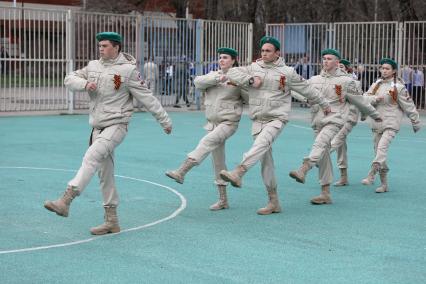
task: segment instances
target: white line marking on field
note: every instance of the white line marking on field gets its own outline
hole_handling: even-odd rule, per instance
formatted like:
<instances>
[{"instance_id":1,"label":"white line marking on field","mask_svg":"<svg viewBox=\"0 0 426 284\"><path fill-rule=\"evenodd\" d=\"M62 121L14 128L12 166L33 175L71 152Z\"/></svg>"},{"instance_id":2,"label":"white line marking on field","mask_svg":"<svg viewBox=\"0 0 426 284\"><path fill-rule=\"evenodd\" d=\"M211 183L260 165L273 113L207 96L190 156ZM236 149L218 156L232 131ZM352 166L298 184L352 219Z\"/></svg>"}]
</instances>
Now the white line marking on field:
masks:
<instances>
[{"instance_id":1,"label":"white line marking on field","mask_svg":"<svg viewBox=\"0 0 426 284\"><path fill-rule=\"evenodd\" d=\"M116 177L148 183L156 186L164 188L170 191L179 197L181 203L178 209L176 209L173 213L166 217L152 222L147 224L123 230L118 233L108 234L101 236L70 242L51 245L34 247L19 249L10 250L6 250L0 251L0 254L6 254L26 252L32 251L43 250L54 248L63 247L81 244L90 242L98 239L129 232L144 229L161 223L174 218L182 212L186 208L187 202L186 198L180 193L174 189L170 187L161 184L146 180L130 177L119 175L115 175ZM18 169L41 170L60 171L71 172L75 172L75 170L63 169L46 168L38 167L4 167L0 166L0 169Z\"/></svg>"}]
</instances>

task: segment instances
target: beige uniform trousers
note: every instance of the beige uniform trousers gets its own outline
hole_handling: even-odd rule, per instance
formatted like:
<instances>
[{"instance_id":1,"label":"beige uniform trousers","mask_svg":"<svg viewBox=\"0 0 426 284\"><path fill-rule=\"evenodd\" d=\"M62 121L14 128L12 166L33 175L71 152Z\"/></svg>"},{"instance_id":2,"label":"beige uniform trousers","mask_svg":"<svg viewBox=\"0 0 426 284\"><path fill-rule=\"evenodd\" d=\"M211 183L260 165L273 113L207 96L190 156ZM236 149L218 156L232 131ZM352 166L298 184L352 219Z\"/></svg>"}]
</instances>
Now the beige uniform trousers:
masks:
<instances>
[{"instance_id":1,"label":"beige uniform trousers","mask_svg":"<svg viewBox=\"0 0 426 284\"><path fill-rule=\"evenodd\" d=\"M119 202L115 184L114 173L114 150L124 139L127 133L127 124L116 124L100 130L101 129L93 129L91 139L91 143L83 158L83 162L76 175L68 184L70 186L81 193L86 187L96 172L97 170L100 180L100 184L103 197L103 202L104 206L116 207Z\"/></svg>"},{"instance_id":2,"label":"beige uniform trousers","mask_svg":"<svg viewBox=\"0 0 426 284\"><path fill-rule=\"evenodd\" d=\"M332 164L331 160L330 155L331 142L337 134L341 128L341 126L334 124L330 123L321 128L320 132L316 132L316 137L309 156L304 159L307 161L313 166L319 166L319 181L321 185L329 185L333 180Z\"/></svg>"},{"instance_id":3,"label":"beige uniform trousers","mask_svg":"<svg viewBox=\"0 0 426 284\"><path fill-rule=\"evenodd\" d=\"M388 149L391 143L391 142L396 135L396 131L395 131L391 129L386 129L383 133L375 132L373 132L374 143L375 157L373 161L373 163L379 163L380 165L380 169L383 171L389 171L389 169L387 165L387 155Z\"/></svg>"},{"instance_id":4,"label":"beige uniform trousers","mask_svg":"<svg viewBox=\"0 0 426 284\"><path fill-rule=\"evenodd\" d=\"M227 170L226 166L225 153L225 143L228 138L234 134L238 127L238 123L232 124L221 123L214 126L214 128L208 131L208 134L203 137L200 141L195 150L194 150L187 155L190 158L195 160L199 164L207 157L209 153L212 153L212 157L213 165L215 172L215 184L220 185L227 185L227 182L220 178L220 170Z\"/></svg>"},{"instance_id":5,"label":"beige uniform trousers","mask_svg":"<svg viewBox=\"0 0 426 284\"><path fill-rule=\"evenodd\" d=\"M352 130L353 126L353 124L349 123L345 123L345 124L336 135L333 139L331 143L331 151L336 151L337 155L337 164L340 169L345 169L348 167L347 150L347 144L346 139L348 135Z\"/></svg>"},{"instance_id":6,"label":"beige uniform trousers","mask_svg":"<svg viewBox=\"0 0 426 284\"><path fill-rule=\"evenodd\" d=\"M241 165L245 166L247 170L256 164L260 159L261 167L261 173L264 184L267 190L273 190L277 188L277 183L276 181L274 163L272 153L272 144L282 131L286 123L278 120L275 120L267 123L253 122L253 129L259 128L261 132L255 131L253 133L254 142L250 150L243 155L243 159Z\"/></svg>"}]
</instances>

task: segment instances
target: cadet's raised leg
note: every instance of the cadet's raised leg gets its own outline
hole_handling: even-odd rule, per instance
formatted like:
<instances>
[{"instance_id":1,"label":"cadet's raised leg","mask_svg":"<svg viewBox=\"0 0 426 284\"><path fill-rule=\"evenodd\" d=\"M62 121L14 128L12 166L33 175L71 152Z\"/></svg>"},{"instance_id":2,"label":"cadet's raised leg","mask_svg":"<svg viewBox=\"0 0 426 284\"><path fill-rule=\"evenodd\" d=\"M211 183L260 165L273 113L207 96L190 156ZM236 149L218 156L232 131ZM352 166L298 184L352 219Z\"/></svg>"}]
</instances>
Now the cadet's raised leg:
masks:
<instances>
[{"instance_id":1,"label":"cadet's raised leg","mask_svg":"<svg viewBox=\"0 0 426 284\"><path fill-rule=\"evenodd\" d=\"M215 128L202 138L197 146L193 151L188 154L188 158L184 161L178 169L171 171L166 172L166 176L167 176L173 179L177 182L183 184L186 173L195 166L201 164L204 159L212 152L218 147L225 142L228 138L234 134L238 126L237 124L225 124L223 123L216 126Z\"/></svg>"},{"instance_id":2,"label":"cadet's raised leg","mask_svg":"<svg viewBox=\"0 0 426 284\"><path fill-rule=\"evenodd\" d=\"M109 127L102 130L94 129L91 141L93 141L84 155L82 164L76 175L69 183L63 197L55 201L46 201L44 205L46 209L52 211L61 216L67 217L69 213L69 207L72 201L76 196L80 195L90 181L93 176L111 154L115 147L119 145L126 135L127 131L127 126L123 124L118 124Z\"/></svg>"},{"instance_id":3,"label":"cadet's raised leg","mask_svg":"<svg viewBox=\"0 0 426 284\"><path fill-rule=\"evenodd\" d=\"M102 130L94 129L92 136L92 143L84 155L82 164L76 175L68 184L73 187L78 189L81 193L86 187L92 178L96 171L100 169L105 160L112 154L114 150L124 139L127 133L127 125L123 124L116 124Z\"/></svg>"},{"instance_id":4,"label":"cadet's raised leg","mask_svg":"<svg viewBox=\"0 0 426 284\"><path fill-rule=\"evenodd\" d=\"M334 124L328 124L323 127L316 137L310 153L308 157L304 159L303 163L300 168L289 173L290 177L294 178L297 182L304 183L305 181L305 177L307 173L313 166L318 165L320 161L323 157L326 151L329 157L330 145L332 140L339 130L341 126Z\"/></svg>"},{"instance_id":5,"label":"cadet's raised leg","mask_svg":"<svg viewBox=\"0 0 426 284\"><path fill-rule=\"evenodd\" d=\"M197 163L194 159L190 158L187 158L179 167L178 169L166 172L166 176L167 176L173 179L177 182L181 184L183 184L185 175L187 174L190 169L191 169L198 164Z\"/></svg>"},{"instance_id":6,"label":"cadet's raised leg","mask_svg":"<svg viewBox=\"0 0 426 284\"><path fill-rule=\"evenodd\" d=\"M260 132L258 133L250 150L243 155L243 159L240 165L239 165L231 172L223 170L220 174L221 178L231 183L232 186L237 187L241 187L242 183L242 178L245 173L260 160L267 151L271 149L273 143L276 138L281 132L285 124L280 121L273 121L263 125Z\"/></svg>"},{"instance_id":7,"label":"cadet's raised leg","mask_svg":"<svg viewBox=\"0 0 426 284\"><path fill-rule=\"evenodd\" d=\"M69 208L71 203L74 198L80 194L79 191L76 190L69 186L68 186L64 193L62 197L57 200L53 201L45 201L44 206L44 207L50 211L55 212L58 216L68 217L69 213Z\"/></svg>"}]
</instances>

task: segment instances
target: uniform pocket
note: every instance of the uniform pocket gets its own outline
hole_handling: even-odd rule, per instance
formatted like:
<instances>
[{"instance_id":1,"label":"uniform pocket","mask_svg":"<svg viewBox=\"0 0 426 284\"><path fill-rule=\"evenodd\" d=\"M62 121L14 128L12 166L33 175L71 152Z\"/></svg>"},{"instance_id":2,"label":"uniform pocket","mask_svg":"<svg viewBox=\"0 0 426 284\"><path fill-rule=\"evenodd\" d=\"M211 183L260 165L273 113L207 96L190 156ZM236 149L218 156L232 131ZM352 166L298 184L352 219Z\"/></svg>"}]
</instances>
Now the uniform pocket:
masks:
<instances>
[{"instance_id":1,"label":"uniform pocket","mask_svg":"<svg viewBox=\"0 0 426 284\"><path fill-rule=\"evenodd\" d=\"M105 128L100 134L99 137L113 142L117 145L121 143L127 133L127 125L125 124L117 124Z\"/></svg>"},{"instance_id":2,"label":"uniform pocket","mask_svg":"<svg viewBox=\"0 0 426 284\"><path fill-rule=\"evenodd\" d=\"M119 107L114 107L108 106L104 106L103 109L104 112L107 113L120 113L121 115L122 109Z\"/></svg>"}]
</instances>

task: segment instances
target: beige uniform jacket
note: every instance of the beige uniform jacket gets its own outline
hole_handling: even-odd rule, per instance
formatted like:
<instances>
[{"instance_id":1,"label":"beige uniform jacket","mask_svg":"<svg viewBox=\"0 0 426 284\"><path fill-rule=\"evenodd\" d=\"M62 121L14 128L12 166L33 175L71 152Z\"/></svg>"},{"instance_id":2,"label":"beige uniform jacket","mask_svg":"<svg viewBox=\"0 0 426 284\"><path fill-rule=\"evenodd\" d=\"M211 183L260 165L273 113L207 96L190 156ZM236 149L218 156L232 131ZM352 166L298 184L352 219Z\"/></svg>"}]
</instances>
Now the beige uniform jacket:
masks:
<instances>
[{"instance_id":1,"label":"beige uniform jacket","mask_svg":"<svg viewBox=\"0 0 426 284\"><path fill-rule=\"evenodd\" d=\"M400 81L396 82L397 92L395 99L392 96L391 92L394 88L394 83L392 79L386 80L380 79L374 83L364 95L364 97L374 105L381 116L384 122L378 122L370 120L370 123L372 130L380 133L387 129L391 129L399 132L401 122L404 114L404 112L414 125L420 123L419 114L410 96L403 83ZM374 96L373 94L373 90L378 83L380 86ZM377 95L384 95L384 100L377 100Z\"/></svg>"},{"instance_id":2,"label":"beige uniform jacket","mask_svg":"<svg viewBox=\"0 0 426 284\"><path fill-rule=\"evenodd\" d=\"M235 124L240 121L243 108L243 101L240 88L232 84L229 80L225 82L220 82L220 76L225 74L221 71L213 71L205 75L196 77L194 81L195 87L201 91L206 92L205 101L204 103L206 108L205 113L208 122L204 129L211 130L215 124L216 125L222 123L231 124Z\"/></svg>"},{"instance_id":3,"label":"beige uniform jacket","mask_svg":"<svg viewBox=\"0 0 426 284\"><path fill-rule=\"evenodd\" d=\"M345 120L349 123L353 126L354 126L358 123L360 116L360 112L357 107L351 104L349 107L349 109L348 113L346 117L347 119ZM361 86L361 82L356 80L355 81L355 82L357 90L357 94L361 96L363 95L363 91ZM348 74L349 77L353 79L352 74Z\"/></svg>"},{"instance_id":4,"label":"beige uniform jacket","mask_svg":"<svg viewBox=\"0 0 426 284\"><path fill-rule=\"evenodd\" d=\"M262 60L258 60L247 67L239 67L231 68L227 74L228 78L234 83L244 88L248 88L249 100L249 115L252 120L263 122L268 122L274 120L279 120L283 122L287 122L289 113L291 109L291 99L290 90L293 90L307 98L312 102L319 104L324 108L328 107L328 104L313 87L308 84L292 67L286 66L283 59L279 58L278 60L272 63L266 63ZM253 88L249 86L249 79L254 76L259 76L262 80L262 85L258 88Z\"/></svg>"},{"instance_id":5,"label":"beige uniform jacket","mask_svg":"<svg viewBox=\"0 0 426 284\"><path fill-rule=\"evenodd\" d=\"M325 117L324 114L320 109L311 102L312 124L312 128L317 130L321 129L324 125L331 123L342 126L347 121L351 104L357 107L364 114L371 116L375 119L380 117L379 113L361 96L359 94L359 90L354 80L343 71L337 68L335 74L331 74L323 70L320 75L314 76L309 79L309 84L319 91L330 105L331 109L331 113Z\"/></svg>"},{"instance_id":6,"label":"beige uniform jacket","mask_svg":"<svg viewBox=\"0 0 426 284\"><path fill-rule=\"evenodd\" d=\"M90 97L89 110L90 111L89 122L91 126L98 129L102 129L115 124L128 124L131 118L133 111L133 97L144 105L147 110L152 113L163 128L171 127L171 121L160 103L143 84L139 72L136 67L136 59L127 53L120 53L117 58L110 60L102 60L104 59L90 61L86 67L71 73L66 76L64 82L67 87L74 91L84 91L88 82L95 82L97 85L97 90L88 92Z\"/></svg>"}]
</instances>

